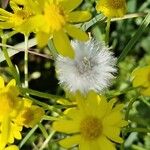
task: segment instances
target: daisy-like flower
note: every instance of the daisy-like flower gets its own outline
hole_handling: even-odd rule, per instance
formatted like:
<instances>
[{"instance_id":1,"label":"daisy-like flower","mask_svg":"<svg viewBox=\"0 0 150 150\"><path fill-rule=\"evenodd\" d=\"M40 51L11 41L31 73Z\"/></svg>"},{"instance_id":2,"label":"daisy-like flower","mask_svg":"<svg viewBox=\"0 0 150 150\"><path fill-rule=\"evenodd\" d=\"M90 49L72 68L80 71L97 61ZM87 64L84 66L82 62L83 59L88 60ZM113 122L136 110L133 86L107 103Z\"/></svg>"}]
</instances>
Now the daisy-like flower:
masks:
<instances>
[{"instance_id":1,"label":"daisy-like flower","mask_svg":"<svg viewBox=\"0 0 150 150\"><path fill-rule=\"evenodd\" d=\"M99 42L95 40L92 39L86 42L72 41L71 43L74 49L75 53L75 58L73 59L67 58L69 57L64 57L60 55L57 57L56 64L56 69L58 77L60 83L63 87L71 92L75 93L75 92L79 91L82 93L86 93L90 90L99 91L97 92L101 91L106 88L110 85L111 81L114 77L113 75L116 71L115 65L116 63L116 58L113 57L113 53L109 51L109 50L105 45L103 42Z\"/></svg>"},{"instance_id":2,"label":"daisy-like flower","mask_svg":"<svg viewBox=\"0 0 150 150\"><path fill-rule=\"evenodd\" d=\"M72 11L75 9L81 4L82 0L47 0L45 3L43 11L43 17L44 15L43 22L43 32L41 29L40 31L37 35L38 43L42 43L40 44L43 45L48 42L47 41L49 37L53 38L53 41L56 48L61 55L71 57L69 58L73 58L74 56L74 52L70 44L70 42L68 36L68 35L79 40L83 41L87 41L88 39L88 35L80 29L73 25L76 23L84 22L90 19L91 18L91 14L87 11L77 11L79 10Z\"/></svg>"},{"instance_id":3,"label":"daisy-like flower","mask_svg":"<svg viewBox=\"0 0 150 150\"><path fill-rule=\"evenodd\" d=\"M150 66L144 66L146 67L137 68L132 72L131 76L133 81L132 80L133 86L134 87L140 87L140 93L145 96L150 96Z\"/></svg>"},{"instance_id":4,"label":"daisy-like flower","mask_svg":"<svg viewBox=\"0 0 150 150\"><path fill-rule=\"evenodd\" d=\"M15 138L16 139L20 140L22 138L21 133L23 126L30 127L31 127L41 120L42 115L44 115L44 110L38 106L32 105L31 100L28 100L20 98L19 95L20 93L16 85L16 82L13 78L5 87L4 80L0 75L0 150L3 150L9 142L9 144L15 143L14 142ZM19 118L20 120L17 119Z\"/></svg>"},{"instance_id":5,"label":"daisy-like flower","mask_svg":"<svg viewBox=\"0 0 150 150\"><path fill-rule=\"evenodd\" d=\"M126 1L124 0L99 0L97 3L96 8L98 12L102 12L106 17L110 18L119 17L123 17L125 15L126 11Z\"/></svg>"},{"instance_id":6,"label":"daisy-like flower","mask_svg":"<svg viewBox=\"0 0 150 150\"><path fill-rule=\"evenodd\" d=\"M24 98L23 101L23 109L21 109L19 113L15 119L15 122L20 125L22 125L28 128L30 127L34 127L42 118L44 114L44 110L40 107L35 105L32 105L32 101L29 99Z\"/></svg>"},{"instance_id":7,"label":"daisy-like flower","mask_svg":"<svg viewBox=\"0 0 150 150\"><path fill-rule=\"evenodd\" d=\"M0 28L3 29L9 29L11 28L16 31L27 35L31 33L31 32L35 32L41 25L41 22L39 20L41 19L40 12L41 14L41 10L39 6L39 3L35 3L35 1L33 5L33 1L30 1L30 4L29 1L30 0L24 1L19 1L11 0L10 2L10 6L13 12L9 12L1 8L0 9ZM19 6L22 5L22 7ZM16 3L19 2L21 3Z\"/></svg>"},{"instance_id":8,"label":"daisy-like flower","mask_svg":"<svg viewBox=\"0 0 150 150\"><path fill-rule=\"evenodd\" d=\"M69 148L77 145L79 146L79 150L115 150L115 144L111 142L111 141L119 143L123 143L123 139L119 136L120 134L121 127L126 126L127 122L123 120L123 116L121 112L120 112L124 106L121 104L114 106L115 101L114 99L107 102L105 97L97 95L95 92L89 92L86 98L79 96L77 102L78 106L76 108L72 108L68 109L64 112L64 116L58 118L58 120L53 123L53 129L59 132L62 132L67 134L71 134L73 135L64 139L60 140L59 144L65 148Z\"/></svg>"}]
</instances>

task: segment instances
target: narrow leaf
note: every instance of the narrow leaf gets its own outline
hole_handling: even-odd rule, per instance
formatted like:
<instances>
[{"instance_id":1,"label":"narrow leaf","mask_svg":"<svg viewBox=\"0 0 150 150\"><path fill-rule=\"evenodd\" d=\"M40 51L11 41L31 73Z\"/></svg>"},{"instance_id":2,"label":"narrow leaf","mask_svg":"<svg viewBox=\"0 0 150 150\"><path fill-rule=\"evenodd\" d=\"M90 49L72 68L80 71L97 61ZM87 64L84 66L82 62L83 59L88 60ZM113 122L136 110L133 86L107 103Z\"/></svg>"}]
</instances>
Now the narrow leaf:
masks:
<instances>
[{"instance_id":1,"label":"narrow leaf","mask_svg":"<svg viewBox=\"0 0 150 150\"><path fill-rule=\"evenodd\" d=\"M148 25L149 25L150 21L150 12L149 12L143 21L138 29L134 35L125 47L120 55L118 59L118 62L122 61L128 54L130 52L131 52L132 49L135 44L140 38L142 34L145 30Z\"/></svg>"}]
</instances>

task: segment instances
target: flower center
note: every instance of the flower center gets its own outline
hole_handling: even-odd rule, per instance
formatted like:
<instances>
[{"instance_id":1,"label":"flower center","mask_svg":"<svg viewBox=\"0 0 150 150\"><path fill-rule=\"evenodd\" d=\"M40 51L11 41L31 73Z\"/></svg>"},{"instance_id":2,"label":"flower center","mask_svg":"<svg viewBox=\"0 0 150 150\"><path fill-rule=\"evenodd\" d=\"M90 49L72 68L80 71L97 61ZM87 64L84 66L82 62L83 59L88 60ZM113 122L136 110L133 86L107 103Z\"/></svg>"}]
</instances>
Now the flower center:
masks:
<instances>
[{"instance_id":1,"label":"flower center","mask_svg":"<svg viewBox=\"0 0 150 150\"><path fill-rule=\"evenodd\" d=\"M11 19L11 21L14 25L15 23L15 26L21 25L24 21L33 15L34 14L32 14L29 12L21 9L19 10L15 13Z\"/></svg>"},{"instance_id":2,"label":"flower center","mask_svg":"<svg viewBox=\"0 0 150 150\"><path fill-rule=\"evenodd\" d=\"M31 109L29 108L27 108L23 114L22 117L24 118L24 122L22 122L26 125L28 125L32 120L33 122L34 116L34 115Z\"/></svg>"},{"instance_id":3,"label":"flower center","mask_svg":"<svg viewBox=\"0 0 150 150\"><path fill-rule=\"evenodd\" d=\"M101 135L102 131L102 125L100 119L97 118L92 116L89 116L87 117L81 121L80 128L81 135L82 135L84 139L89 140L93 140L97 138Z\"/></svg>"},{"instance_id":4,"label":"flower center","mask_svg":"<svg viewBox=\"0 0 150 150\"><path fill-rule=\"evenodd\" d=\"M59 30L65 25L66 21L65 15L63 9L60 9L62 8L58 5L51 3L53 4L49 4L48 6L48 3L45 7L44 12L45 19L50 29L49 28L50 32L58 31Z\"/></svg>"},{"instance_id":5,"label":"flower center","mask_svg":"<svg viewBox=\"0 0 150 150\"><path fill-rule=\"evenodd\" d=\"M80 61L81 62L76 64L78 71L80 74L85 74L83 73L87 72L92 69L92 65L90 60L88 59L90 58L85 57Z\"/></svg>"},{"instance_id":6,"label":"flower center","mask_svg":"<svg viewBox=\"0 0 150 150\"><path fill-rule=\"evenodd\" d=\"M115 9L118 9L123 7L125 3L124 0L110 0L110 6Z\"/></svg>"}]
</instances>

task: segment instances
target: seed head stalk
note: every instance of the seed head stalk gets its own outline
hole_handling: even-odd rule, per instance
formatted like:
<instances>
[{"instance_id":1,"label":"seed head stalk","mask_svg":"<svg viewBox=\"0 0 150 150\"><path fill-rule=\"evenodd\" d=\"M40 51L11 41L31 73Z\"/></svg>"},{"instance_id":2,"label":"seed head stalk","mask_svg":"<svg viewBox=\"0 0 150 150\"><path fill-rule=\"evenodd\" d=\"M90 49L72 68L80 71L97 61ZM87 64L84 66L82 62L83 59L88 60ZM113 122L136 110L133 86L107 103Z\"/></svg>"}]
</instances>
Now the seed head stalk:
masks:
<instances>
[{"instance_id":1,"label":"seed head stalk","mask_svg":"<svg viewBox=\"0 0 150 150\"><path fill-rule=\"evenodd\" d=\"M24 87L27 88L28 88L29 84L28 86L28 35L24 35L25 41L25 47L24 60L24 78L25 76L24 81Z\"/></svg>"}]
</instances>

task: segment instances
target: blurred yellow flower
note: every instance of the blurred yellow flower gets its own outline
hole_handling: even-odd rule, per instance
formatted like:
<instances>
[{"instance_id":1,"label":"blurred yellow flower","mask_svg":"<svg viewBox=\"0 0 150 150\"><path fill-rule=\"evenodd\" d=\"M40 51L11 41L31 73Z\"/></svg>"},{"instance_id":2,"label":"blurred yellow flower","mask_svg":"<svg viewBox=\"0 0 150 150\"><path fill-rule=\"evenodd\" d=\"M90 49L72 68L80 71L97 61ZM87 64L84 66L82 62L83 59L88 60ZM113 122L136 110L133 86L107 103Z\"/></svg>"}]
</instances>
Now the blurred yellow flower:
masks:
<instances>
[{"instance_id":1,"label":"blurred yellow flower","mask_svg":"<svg viewBox=\"0 0 150 150\"><path fill-rule=\"evenodd\" d=\"M22 3L26 5L21 7L15 2L17 1L11 0L10 2L10 6L13 12L12 13L5 10L1 8L0 9L0 28L5 29L9 29L11 28L17 31L18 32L22 33L26 35L30 34L31 32L35 32L39 27L42 24L39 21L41 17L40 16L40 12L39 5L36 4L38 3L34 3L34 6L32 1L32 3L29 3L33 5L30 5L29 7L28 0L24 3Z\"/></svg>"},{"instance_id":2,"label":"blurred yellow flower","mask_svg":"<svg viewBox=\"0 0 150 150\"><path fill-rule=\"evenodd\" d=\"M20 110L21 104L21 98L17 97L19 96L19 92L16 86L16 84L15 80L11 80L5 87L4 80L1 76L0 78L0 114L0 149L4 149L7 143L12 143L14 142L14 138L19 139L21 139L21 135L20 132L22 129L22 127L16 124L13 120L17 115L19 108Z\"/></svg>"},{"instance_id":3,"label":"blurred yellow flower","mask_svg":"<svg viewBox=\"0 0 150 150\"><path fill-rule=\"evenodd\" d=\"M126 1L124 0L100 0L97 2L96 9L98 12L102 12L106 17L110 18L119 17L123 17L125 15L126 11Z\"/></svg>"},{"instance_id":4,"label":"blurred yellow flower","mask_svg":"<svg viewBox=\"0 0 150 150\"><path fill-rule=\"evenodd\" d=\"M91 18L91 14L87 11L72 11L75 9L81 4L82 0L49 0L45 2L43 13L44 16L43 21L43 32L42 30L38 33L37 34L37 38L42 47L44 45L45 45L48 40L48 38L53 38L53 41L56 48L61 55L71 57L69 58L73 58L74 56L74 52L70 44L70 42L68 36L68 35L79 40L84 41L88 40L88 35L80 29L73 25L75 23L85 22Z\"/></svg>"},{"instance_id":5,"label":"blurred yellow flower","mask_svg":"<svg viewBox=\"0 0 150 150\"><path fill-rule=\"evenodd\" d=\"M133 80L132 83L133 83L133 87L140 87L140 93L145 96L150 96L150 66L144 66L146 67L137 68L132 72L131 76Z\"/></svg>"},{"instance_id":6,"label":"blurred yellow flower","mask_svg":"<svg viewBox=\"0 0 150 150\"><path fill-rule=\"evenodd\" d=\"M36 33L36 37L39 45L41 47L46 45L48 41L49 38L53 38L53 41L56 48L61 55L66 56L73 58L74 56L74 52L70 44L70 41L68 35L73 38L84 41L88 40L88 35L80 29L75 26L74 25L74 24L87 21L91 18L91 14L87 11L72 11L75 9L81 4L82 0L72 0L70 3L70 0L42 0L44 1L36 0L11 0L10 5L13 11L12 13L0 8L0 28L5 29L7 29L12 28L18 32L20 32L27 35L32 32ZM21 5L22 7L19 6Z\"/></svg>"},{"instance_id":7,"label":"blurred yellow flower","mask_svg":"<svg viewBox=\"0 0 150 150\"><path fill-rule=\"evenodd\" d=\"M76 145L79 145L79 149L82 150L115 150L115 144L111 142L111 141L119 143L123 143L123 139L119 136L120 134L121 127L126 126L127 122L123 120L123 116L121 112L120 112L124 106L121 104L114 106L115 101L114 99L107 102L105 97L97 95L97 94L93 92L89 92L86 98L82 98L84 97L78 95L78 101L77 99L78 107L76 108L72 108L68 109L64 112L64 116L58 118L58 120L53 123L53 129L57 131L73 135L64 139L63 139L59 142L63 147L68 148L72 147Z\"/></svg>"},{"instance_id":8,"label":"blurred yellow flower","mask_svg":"<svg viewBox=\"0 0 150 150\"><path fill-rule=\"evenodd\" d=\"M22 131L23 126L28 127L32 127L41 120L41 118L44 114L44 110L41 108L35 105L32 105L32 104L31 100L26 99L22 98L19 97L19 91L16 85L16 81L14 79L12 80L5 86L4 80L0 75L0 150L3 150L8 143L14 143L14 139L16 139L20 140L22 137L20 132ZM6 148L6 149L10 149L14 147L8 147L10 148Z\"/></svg>"},{"instance_id":9,"label":"blurred yellow flower","mask_svg":"<svg viewBox=\"0 0 150 150\"><path fill-rule=\"evenodd\" d=\"M32 105L32 101L28 99L23 99L23 101L24 105L22 110L20 112L16 118L15 122L18 124L22 125L28 128L28 127L32 127L36 125L42 118L44 114L44 110L40 107L35 105Z\"/></svg>"}]
</instances>

